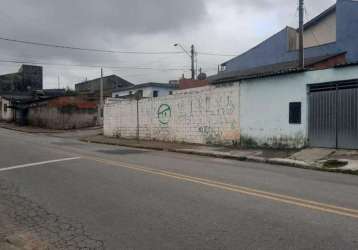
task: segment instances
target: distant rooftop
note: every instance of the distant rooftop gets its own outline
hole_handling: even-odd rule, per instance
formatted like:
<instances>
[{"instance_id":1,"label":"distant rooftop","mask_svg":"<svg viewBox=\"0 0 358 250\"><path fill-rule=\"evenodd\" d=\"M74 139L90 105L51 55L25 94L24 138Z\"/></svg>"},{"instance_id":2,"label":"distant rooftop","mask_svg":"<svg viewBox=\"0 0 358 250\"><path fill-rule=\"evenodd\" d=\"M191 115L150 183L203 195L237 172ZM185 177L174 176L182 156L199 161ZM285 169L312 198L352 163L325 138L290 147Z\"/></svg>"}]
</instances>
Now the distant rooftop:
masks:
<instances>
[{"instance_id":1,"label":"distant rooftop","mask_svg":"<svg viewBox=\"0 0 358 250\"><path fill-rule=\"evenodd\" d=\"M171 89L177 89L178 87L178 85L176 84L162 83L152 82L147 82L149 83L144 83L136 85L129 87L119 88L114 91L118 91L117 92L123 91L139 89L150 87L155 87Z\"/></svg>"},{"instance_id":2,"label":"distant rooftop","mask_svg":"<svg viewBox=\"0 0 358 250\"><path fill-rule=\"evenodd\" d=\"M225 71L213 76L209 77L209 82L212 84L228 82L237 81L247 79L283 74L303 71L298 68L298 60L274 64L258 67L246 70L231 71L225 72ZM310 58L305 58L305 64L308 70L310 66L340 55L344 54L346 53L338 53L334 54L316 57Z\"/></svg>"},{"instance_id":3,"label":"distant rooftop","mask_svg":"<svg viewBox=\"0 0 358 250\"><path fill-rule=\"evenodd\" d=\"M104 75L103 79L108 79L115 78L124 82L128 83L129 84L133 84L128 81L116 75L112 74L113 75L105 76ZM93 82L99 81L102 78L100 77L98 78L92 79L83 81L76 84L77 85Z\"/></svg>"}]
</instances>

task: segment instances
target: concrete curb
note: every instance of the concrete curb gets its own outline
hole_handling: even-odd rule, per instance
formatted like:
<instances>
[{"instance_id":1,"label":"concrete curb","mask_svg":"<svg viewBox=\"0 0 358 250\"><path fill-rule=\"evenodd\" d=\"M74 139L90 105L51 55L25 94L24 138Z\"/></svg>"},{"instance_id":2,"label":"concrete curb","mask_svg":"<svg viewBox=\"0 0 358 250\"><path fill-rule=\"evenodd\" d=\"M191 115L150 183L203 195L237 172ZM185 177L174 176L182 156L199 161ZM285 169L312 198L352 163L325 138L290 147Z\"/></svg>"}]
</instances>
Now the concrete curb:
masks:
<instances>
[{"instance_id":1,"label":"concrete curb","mask_svg":"<svg viewBox=\"0 0 358 250\"><path fill-rule=\"evenodd\" d=\"M35 134L59 134L67 132L79 131L77 130L59 130L49 131L51 130L45 131L34 131L23 129L17 127L5 126L0 124L0 128L6 129L8 130L20 132L24 133ZM93 128L87 128L82 130L94 130L102 128L100 127L95 127Z\"/></svg>"},{"instance_id":2,"label":"concrete curb","mask_svg":"<svg viewBox=\"0 0 358 250\"><path fill-rule=\"evenodd\" d=\"M230 153L216 152L207 152L198 150L188 149L172 149L168 151L174 152L188 154L204 156L219 158L226 159L231 159L241 161L246 161L249 159L245 156L239 156L231 155Z\"/></svg>"},{"instance_id":3,"label":"concrete curb","mask_svg":"<svg viewBox=\"0 0 358 250\"><path fill-rule=\"evenodd\" d=\"M358 171L347 170L337 169L328 169L322 168L318 166L314 163L311 164L306 162L288 159L280 158L268 158L253 156L236 156L229 153L219 152L211 152L189 149L181 149L167 148L151 146L147 146L136 144L132 144L109 142L105 142L101 140L95 140L88 138L84 138L80 139L80 141L88 143L103 144L110 145L127 147L152 150L178 153L210 157L225 159L229 159L244 162L249 162L264 163L274 165L284 166L317 171L335 173L347 174L354 175L358 175Z\"/></svg>"},{"instance_id":4,"label":"concrete curb","mask_svg":"<svg viewBox=\"0 0 358 250\"><path fill-rule=\"evenodd\" d=\"M62 133L59 131L45 131L47 132L41 131L43 132L38 131L34 131L24 130L20 128L12 127L11 127L0 125L0 128L6 129L8 130L20 132L24 133L35 134L51 134Z\"/></svg>"},{"instance_id":5,"label":"concrete curb","mask_svg":"<svg viewBox=\"0 0 358 250\"><path fill-rule=\"evenodd\" d=\"M267 160L267 163L279 165L282 165L296 167L308 169L315 168L313 164L310 164L306 162L294 160L289 159L273 158L272 158Z\"/></svg>"}]
</instances>

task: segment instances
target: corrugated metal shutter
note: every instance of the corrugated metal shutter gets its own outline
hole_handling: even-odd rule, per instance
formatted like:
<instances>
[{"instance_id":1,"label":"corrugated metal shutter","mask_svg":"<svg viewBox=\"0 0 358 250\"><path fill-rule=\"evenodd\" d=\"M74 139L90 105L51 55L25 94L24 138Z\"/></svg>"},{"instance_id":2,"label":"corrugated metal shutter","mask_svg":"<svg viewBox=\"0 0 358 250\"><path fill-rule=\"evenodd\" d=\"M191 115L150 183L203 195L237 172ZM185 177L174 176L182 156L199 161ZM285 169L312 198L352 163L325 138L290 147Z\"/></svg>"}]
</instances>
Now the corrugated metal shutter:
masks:
<instances>
[{"instance_id":1,"label":"corrugated metal shutter","mask_svg":"<svg viewBox=\"0 0 358 250\"><path fill-rule=\"evenodd\" d=\"M358 80L348 81L331 83L327 84L311 85L309 93L309 135L310 145L314 147L340 148L351 149L358 149Z\"/></svg>"},{"instance_id":2,"label":"corrugated metal shutter","mask_svg":"<svg viewBox=\"0 0 358 250\"><path fill-rule=\"evenodd\" d=\"M354 149L358 149L358 105L357 101L358 95L358 89L356 88L354 89L340 89L338 92L338 120L337 143L337 147L339 148Z\"/></svg>"},{"instance_id":3,"label":"corrugated metal shutter","mask_svg":"<svg viewBox=\"0 0 358 250\"><path fill-rule=\"evenodd\" d=\"M329 148L336 147L336 106L335 102L336 98L336 91L329 90L329 91L316 92L310 93L309 98L309 135L310 145L314 147L327 147Z\"/></svg>"}]
</instances>

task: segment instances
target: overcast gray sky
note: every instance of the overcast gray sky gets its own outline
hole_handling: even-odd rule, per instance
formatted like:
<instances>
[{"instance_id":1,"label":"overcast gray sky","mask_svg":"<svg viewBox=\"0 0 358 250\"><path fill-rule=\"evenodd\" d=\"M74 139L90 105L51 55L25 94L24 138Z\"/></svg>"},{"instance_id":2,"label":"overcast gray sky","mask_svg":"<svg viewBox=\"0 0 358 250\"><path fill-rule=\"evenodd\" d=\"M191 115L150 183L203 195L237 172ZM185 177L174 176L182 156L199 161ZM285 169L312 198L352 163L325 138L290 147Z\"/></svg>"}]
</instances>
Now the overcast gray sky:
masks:
<instances>
[{"instance_id":1,"label":"overcast gray sky","mask_svg":"<svg viewBox=\"0 0 358 250\"><path fill-rule=\"evenodd\" d=\"M288 25L296 27L298 17L296 0L136 0L0 0L0 36L17 39L90 48L129 51L181 51L172 45L179 42L188 49L194 43L198 51L225 54L240 54L281 29ZM188 78L191 72L183 70L157 70L170 68L189 69L190 61L186 54L168 55L141 55L109 54L38 47L0 41L0 60L11 59L59 64L104 65L132 67L151 67L155 70L121 69L105 69L105 74L116 74L136 84L149 81L166 82L171 79L177 79L184 73ZM57 88L57 79L60 75L61 87L73 87L74 83L99 76L99 70L95 68L87 68L44 65L44 88ZM310 19L332 5L336 0L306 0L306 19ZM218 65L231 57L209 56L199 56L198 63L209 75L214 73ZM17 70L20 65L4 63L0 63L0 73L9 73Z\"/></svg>"}]
</instances>

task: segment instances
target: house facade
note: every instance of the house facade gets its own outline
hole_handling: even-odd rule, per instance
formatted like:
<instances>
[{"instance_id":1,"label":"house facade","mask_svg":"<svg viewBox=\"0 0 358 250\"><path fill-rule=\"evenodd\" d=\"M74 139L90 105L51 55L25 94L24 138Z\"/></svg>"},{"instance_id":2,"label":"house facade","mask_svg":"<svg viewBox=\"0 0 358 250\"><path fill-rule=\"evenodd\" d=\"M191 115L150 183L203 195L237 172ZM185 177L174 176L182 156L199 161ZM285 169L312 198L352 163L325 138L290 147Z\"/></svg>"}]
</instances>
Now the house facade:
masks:
<instances>
[{"instance_id":1,"label":"house facade","mask_svg":"<svg viewBox=\"0 0 358 250\"><path fill-rule=\"evenodd\" d=\"M25 125L25 121L26 111L20 108L19 107L24 103L26 103L35 99L36 98L35 96L24 93L17 93L19 94L11 93L13 94L6 95L2 95L0 98L0 102L1 110L0 115L0 120L7 122L16 122L20 125Z\"/></svg>"},{"instance_id":2,"label":"house facade","mask_svg":"<svg viewBox=\"0 0 358 250\"><path fill-rule=\"evenodd\" d=\"M20 113L14 109L14 105L19 102L33 98L33 93L43 90L43 69L41 66L27 65L22 65L17 73L13 73L2 75L0 77L0 120L10 122L16 120L16 116L20 116Z\"/></svg>"},{"instance_id":3,"label":"house facade","mask_svg":"<svg viewBox=\"0 0 358 250\"><path fill-rule=\"evenodd\" d=\"M158 83L150 82L148 83L140 84L125 88L121 88L112 92L112 98L124 98L132 96L136 94L137 93L139 93L140 97L145 98L160 97L170 95L177 89L177 85L164 83Z\"/></svg>"},{"instance_id":4,"label":"house facade","mask_svg":"<svg viewBox=\"0 0 358 250\"><path fill-rule=\"evenodd\" d=\"M351 65L327 69L288 73L250 79L237 80L240 86L240 128L241 144L248 146L264 146L282 148L288 147L299 148L306 146L336 148L358 148L358 104L358 65Z\"/></svg>"}]
</instances>

